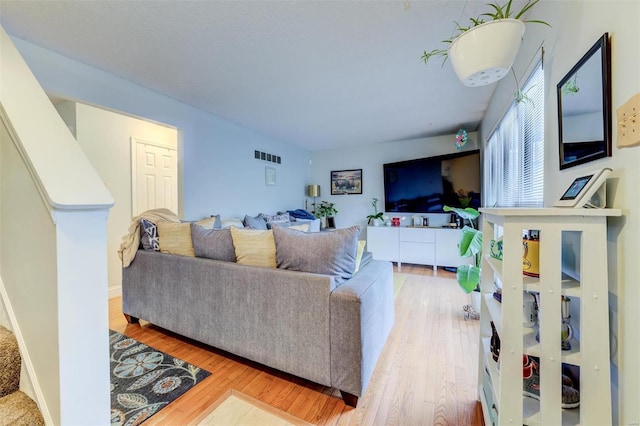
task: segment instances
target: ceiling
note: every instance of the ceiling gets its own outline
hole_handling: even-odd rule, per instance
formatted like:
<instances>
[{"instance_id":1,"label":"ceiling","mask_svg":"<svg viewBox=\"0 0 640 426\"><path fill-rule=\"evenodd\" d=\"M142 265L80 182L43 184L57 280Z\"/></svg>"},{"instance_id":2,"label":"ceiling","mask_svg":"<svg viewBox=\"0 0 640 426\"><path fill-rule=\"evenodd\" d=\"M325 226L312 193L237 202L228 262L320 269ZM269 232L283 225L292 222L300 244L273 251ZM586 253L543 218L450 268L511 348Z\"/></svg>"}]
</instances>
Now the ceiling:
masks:
<instances>
[{"instance_id":1,"label":"ceiling","mask_svg":"<svg viewBox=\"0 0 640 426\"><path fill-rule=\"evenodd\" d=\"M118 76L276 139L294 144L311 151L456 133L458 129L476 130L496 84L478 88L466 88L456 78L449 62L442 66L439 58L426 66L419 60L423 51L444 47L440 40L452 36L456 22L485 12L483 2L469 0L373 1L61 1L0 1L0 23L9 34Z\"/></svg>"}]
</instances>

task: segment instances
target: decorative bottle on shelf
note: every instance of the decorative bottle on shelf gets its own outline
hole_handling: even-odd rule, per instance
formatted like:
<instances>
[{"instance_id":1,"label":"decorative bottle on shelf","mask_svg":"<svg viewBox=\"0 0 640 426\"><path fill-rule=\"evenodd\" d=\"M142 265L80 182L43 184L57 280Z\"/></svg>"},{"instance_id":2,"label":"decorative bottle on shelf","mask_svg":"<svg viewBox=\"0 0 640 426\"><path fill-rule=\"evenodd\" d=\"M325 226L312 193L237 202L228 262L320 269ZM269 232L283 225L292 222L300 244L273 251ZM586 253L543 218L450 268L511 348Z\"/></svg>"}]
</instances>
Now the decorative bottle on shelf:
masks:
<instances>
[{"instance_id":1,"label":"decorative bottle on shelf","mask_svg":"<svg viewBox=\"0 0 640 426\"><path fill-rule=\"evenodd\" d=\"M570 298L568 297L562 296L561 307L562 320L561 331L562 340L561 347L562 350L571 350L571 340L573 336L573 328L570 322Z\"/></svg>"},{"instance_id":2,"label":"decorative bottle on shelf","mask_svg":"<svg viewBox=\"0 0 640 426\"><path fill-rule=\"evenodd\" d=\"M561 350L569 350L572 348L571 341L574 331L570 321L570 303L571 299L569 297L561 296ZM539 335L539 331L540 323L539 325L539 318L535 325L536 331L536 341L540 342Z\"/></svg>"},{"instance_id":3,"label":"decorative bottle on shelf","mask_svg":"<svg viewBox=\"0 0 640 426\"><path fill-rule=\"evenodd\" d=\"M493 321L490 322L492 333L490 343L490 348L492 355L494 361L498 362L499 358L500 350L500 338L496 328Z\"/></svg>"}]
</instances>

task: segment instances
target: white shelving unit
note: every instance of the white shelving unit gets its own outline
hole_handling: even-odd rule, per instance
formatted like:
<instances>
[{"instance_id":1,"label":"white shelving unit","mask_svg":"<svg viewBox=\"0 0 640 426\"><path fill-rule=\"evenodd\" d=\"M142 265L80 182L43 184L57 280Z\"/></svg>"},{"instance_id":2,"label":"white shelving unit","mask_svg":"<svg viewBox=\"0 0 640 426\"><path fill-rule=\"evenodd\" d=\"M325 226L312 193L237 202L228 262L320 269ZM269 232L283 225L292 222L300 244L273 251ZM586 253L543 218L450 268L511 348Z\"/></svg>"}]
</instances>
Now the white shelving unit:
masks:
<instances>
[{"instance_id":1,"label":"white shelving unit","mask_svg":"<svg viewBox=\"0 0 640 426\"><path fill-rule=\"evenodd\" d=\"M497 425L558 425L563 424L602 425L611 423L611 393L609 343L607 249L607 217L622 215L619 209L540 208L536 209L508 208L481 209L483 224L483 256L481 286L482 290L479 369L479 395L486 424L491 424L491 418L495 416ZM522 272L522 230L540 230L539 252L540 278L525 277ZM571 340L572 350L561 351L561 295L579 299L580 314L571 319L572 326L580 330L580 338ZM573 409L561 409L562 390L561 379L563 363L580 366L580 407ZM522 354L540 357L540 401L523 396L523 379ZM567 275L562 271L562 240L564 232L577 232L580 236L580 270ZM536 341L534 329L523 327L523 290L540 294L539 325L540 342ZM499 366L492 358L490 350L491 321L493 321L501 340L501 348ZM503 260L490 258L490 240L503 237ZM496 282L502 286L502 302L497 302L493 297Z\"/></svg>"}]
</instances>

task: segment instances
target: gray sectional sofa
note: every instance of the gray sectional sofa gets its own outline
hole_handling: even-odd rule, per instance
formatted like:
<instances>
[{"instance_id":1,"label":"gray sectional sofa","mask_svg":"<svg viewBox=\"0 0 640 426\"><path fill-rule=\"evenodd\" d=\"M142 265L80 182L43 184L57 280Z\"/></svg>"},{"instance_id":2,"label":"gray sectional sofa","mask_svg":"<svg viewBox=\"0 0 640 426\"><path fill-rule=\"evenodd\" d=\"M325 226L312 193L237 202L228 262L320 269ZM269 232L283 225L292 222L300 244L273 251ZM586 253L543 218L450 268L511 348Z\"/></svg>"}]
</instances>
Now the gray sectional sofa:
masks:
<instances>
[{"instance_id":1,"label":"gray sectional sofa","mask_svg":"<svg viewBox=\"0 0 640 426\"><path fill-rule=\"evenodd\" d=\"M353 406L364 393L394 322L392 263L378 260L363 261L361 268L353 277L339 284L333 276L273 268L249 266L232 262L139 250L131 265L123 269L123 311L130 323L143 319L173 332L265 365L341 391L346 404Z\"/></svg>"}]
</instances>

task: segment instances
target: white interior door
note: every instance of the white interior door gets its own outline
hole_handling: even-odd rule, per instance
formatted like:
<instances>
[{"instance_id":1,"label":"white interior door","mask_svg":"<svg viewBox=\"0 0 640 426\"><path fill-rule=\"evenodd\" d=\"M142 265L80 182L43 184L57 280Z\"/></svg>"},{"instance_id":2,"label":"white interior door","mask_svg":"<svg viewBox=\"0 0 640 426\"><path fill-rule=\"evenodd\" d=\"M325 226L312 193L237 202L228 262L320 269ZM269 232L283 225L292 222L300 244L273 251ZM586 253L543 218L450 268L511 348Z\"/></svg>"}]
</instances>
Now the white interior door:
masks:
<instances>
[{"instance_id":1,"label":"white interior door","mask_svg":"<svg viewBox=\"0 0 640 426\"><path fill-rule=\"evenodd\" d=\"M167 208L178 214L178 185L177 148L160 143L156 143L132 138L132 213L134 217L147 210L157 208Z\"/></svg>"}]
</instances>

